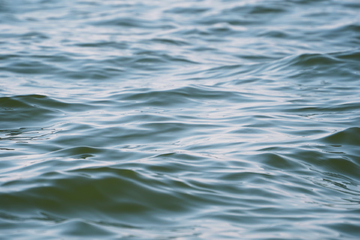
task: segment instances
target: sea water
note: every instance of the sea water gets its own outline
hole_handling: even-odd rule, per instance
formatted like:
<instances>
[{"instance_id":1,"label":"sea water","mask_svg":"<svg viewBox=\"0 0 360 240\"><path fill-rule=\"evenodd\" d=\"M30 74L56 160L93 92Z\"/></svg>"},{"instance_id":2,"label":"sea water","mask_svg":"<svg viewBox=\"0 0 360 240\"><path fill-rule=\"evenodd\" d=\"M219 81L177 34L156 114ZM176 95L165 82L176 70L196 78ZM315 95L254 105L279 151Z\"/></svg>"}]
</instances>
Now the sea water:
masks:
<instances>
[{"instance_id":1,"label":"sea water","mask_svg":"<svg viewBox=\"0 0 360 240\"><path fill-rule=\"evenodd\" d=\"M307 239L359 239L360 233L360 2L355 0L134 0L0 0L0 239L7 239Z\"/></svg>"}]
</instances>

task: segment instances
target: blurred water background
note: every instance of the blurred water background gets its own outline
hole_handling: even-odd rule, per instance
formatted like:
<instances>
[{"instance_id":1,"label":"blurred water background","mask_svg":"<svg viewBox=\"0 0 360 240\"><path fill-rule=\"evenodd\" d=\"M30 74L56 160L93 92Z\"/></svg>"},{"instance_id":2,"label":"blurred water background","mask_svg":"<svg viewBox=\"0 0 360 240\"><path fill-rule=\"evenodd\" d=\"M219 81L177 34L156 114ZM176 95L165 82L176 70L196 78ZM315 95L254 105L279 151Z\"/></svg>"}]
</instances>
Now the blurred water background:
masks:
<instances>
[{"instance_id":1,"label":"blurred water background","mask_svg":"<svg viewBox=\"0 0 360 240\"><path fill-rule=\"evenodd\" d=\"M0 239L348 239L357 239L360 235L360 0L140 0L0 0Z\"/></svg>"}]
</instances>

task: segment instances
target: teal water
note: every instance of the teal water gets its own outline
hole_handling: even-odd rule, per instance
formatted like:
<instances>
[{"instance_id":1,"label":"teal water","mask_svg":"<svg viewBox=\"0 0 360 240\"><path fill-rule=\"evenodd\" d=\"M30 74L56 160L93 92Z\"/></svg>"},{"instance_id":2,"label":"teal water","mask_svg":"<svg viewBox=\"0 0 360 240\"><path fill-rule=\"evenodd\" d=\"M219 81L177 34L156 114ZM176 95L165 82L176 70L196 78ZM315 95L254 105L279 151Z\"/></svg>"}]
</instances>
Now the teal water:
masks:
<instances>
[{"instance_id":1,"label":"teal water","mask_svg":"<svg viewBox=\"0 0 360 240\"><path fill-rule=\"evenodd\" d=\"M170 0L166 1L128 0L0 0L0 239L298 239L359 239L360 233L360 2L356 0Z\"/></svg>"}]
</instances>

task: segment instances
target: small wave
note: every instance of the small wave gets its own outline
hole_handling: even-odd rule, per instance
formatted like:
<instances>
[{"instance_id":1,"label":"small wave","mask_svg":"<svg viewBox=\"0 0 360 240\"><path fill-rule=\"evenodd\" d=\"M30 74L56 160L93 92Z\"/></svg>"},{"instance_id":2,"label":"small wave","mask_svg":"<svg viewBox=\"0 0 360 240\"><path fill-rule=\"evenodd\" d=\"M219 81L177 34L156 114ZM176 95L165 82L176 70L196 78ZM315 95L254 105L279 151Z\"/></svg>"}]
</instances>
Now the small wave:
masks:
<instances>
[{"instance_id":1,"label":"small wave","mask_svg":"<svg viewBox=\"0 0 360 240\"><path fill-rule=\"evenodd\" d=\"M25 214L30 214L36 209L61 216L65 218L81 217L82 213L86 213L89 220L101 220L96 216L102 212L112 212L112 217L110 215L106 216L114 219L111 221L127 224L127 221L133 218L132 214L142 215L142 221L156 217L151 212L158 211L166 213L181 213L192 210L192 204L186 204L186 198L191 198L191 195L179 192L177 193L171 190L171 185L179 186L176 180L169 179L167 184L157 177L140 173L135 170L105 167L95 167L91 168L85 168L68 171L67 173L53 173L53 177L49 178L49 174L28 179L26 184L20 180L10 181L6 184L5 189L10 189L13 184L21 184L23 190L17 192L7 193L3 191L0 193L2 206L6 206L7 211L21 211ZM119 214L122 214L122 220L115 217Z\"/></svg>"},{"instance_id":2,"label":"small wave","mask_svg":"<svg viewBox=\"0 0 360 240\"><path fill-rule=\"evenodd\" d=\"M2 129L21 127L29 126L36 124L41 121L50 120L58 115L57 109L49 109L45 107L34 105L25 101L28 99L21 97L0 97L0 107L3 109L0 114L1 116Z\"/></svg>"},{"instance_id":3,"label":"small wave","mask_svg":"<svg viewBox=\"0 0 360 240\"><path fill-rule=\"evenodd\" d=\"M251 98L246 97L239 93L234 91L225 90L221 91L210 89L212 88L198 87L196 86L190 87L191 86L161 91L144 91L136 93L125 93L113 96L114 97L119 100L145 101L149 102L157 101L162 103L162 105L171 105L184 102L189 103L196 101L213 100L222 100L238 102L251 101Z\"/></svg>"},{"instance_id":4,"label":"small wave","mask_svg":"<svg viewBox=\"0 0 360 240\"><path fill-rule=\"evenodd\" d=\"M324 138L322 140L327 143L342 145L347 145L360 146L360 128L358 127L351 127L339 132L332 134L331 135Z\"/></svg>"},{"instance_id":5,"label":"small wave","mask_svg":"<svg viewBox=\"0 0 360 240\"><path fill-rule=\"evenodd\" d=\"M147 19L138 18L130 17L117 17L108 20L104 20L94 21L91 24L95 26L113 27L132 28L138 28L151 29L162 28L171 29L175 28L174 26L168 23L155 21L150 21Z\"/></svg>"},{"instance_id":6,"label":"small wave","mask_svg":"<svg viewBox=\"0 0 360 240\"><path fill-rule=\"evenodd\" d=\"M255 157L256 161L264 165L264 167L269 168L273 168L280 169L283 171L287 170L296 171L302 168L303 166L295 161L292 160L282 156L278 154L270 153L264 153Z\"/></svg>"},{"instance_id":7,"label":"small wave","mask_svg":"<svg viewBox=\"0 0 360 240\"><path fill-rule=\"evenodd\" d=\"M49 65L42 62L36 61L20 61L22 62L12 63L8 64L5 66L0 67L1 72L2 71L7 71L20 74L52 74L60 70L52 65Z\"/></svg>"}]
</instances>

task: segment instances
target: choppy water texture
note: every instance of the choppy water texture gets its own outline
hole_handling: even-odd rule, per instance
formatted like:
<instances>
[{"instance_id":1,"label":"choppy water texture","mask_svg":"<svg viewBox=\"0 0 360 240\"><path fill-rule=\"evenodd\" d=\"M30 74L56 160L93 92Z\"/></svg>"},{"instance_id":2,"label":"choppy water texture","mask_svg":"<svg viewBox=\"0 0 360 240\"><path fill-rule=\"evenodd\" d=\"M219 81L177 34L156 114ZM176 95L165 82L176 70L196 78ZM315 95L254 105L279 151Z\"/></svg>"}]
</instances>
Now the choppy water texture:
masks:
<instances>
[{"instance_id":1,"label":"choppy water texture","mask_svg":"<svg viewBox=\"0 0 360 240\"><path fill-rule=\"evenodd\" d=\"M128 0L0 0L0 239L359 239L360 229L360 2L356 0L237 0L172 0L166 1Z\"/></svg>"}]
</instances>

